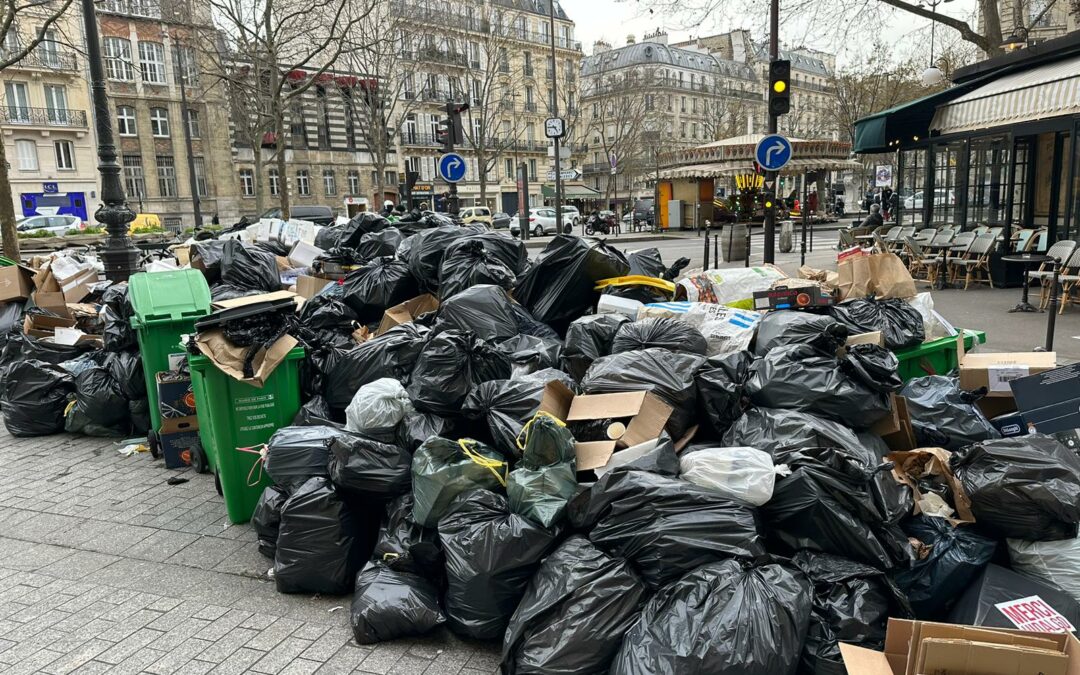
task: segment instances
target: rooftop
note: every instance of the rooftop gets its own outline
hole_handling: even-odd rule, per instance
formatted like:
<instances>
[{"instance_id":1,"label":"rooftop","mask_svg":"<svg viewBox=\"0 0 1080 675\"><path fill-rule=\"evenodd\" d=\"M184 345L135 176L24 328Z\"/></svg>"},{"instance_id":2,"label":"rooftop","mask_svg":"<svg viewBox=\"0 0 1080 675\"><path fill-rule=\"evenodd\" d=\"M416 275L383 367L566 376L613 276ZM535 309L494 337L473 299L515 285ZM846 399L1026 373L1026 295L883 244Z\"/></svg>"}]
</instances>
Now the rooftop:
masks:
<instances>
[{"instance_id":1,"label":"rooftop","mask_svg":"<svg viewBox=\"0 0 1080 675\"><path fill-rule=\"evenodd\" d=\"M582 76L587 77L602 72L650 64L666 65L685 70L694 70L711 75L733 77L751 80L756 79L753 70L748 64L718 58L714 55L679 48L652 42L643 42L623 46L586 57L582 64Z\"/></svg>"}]
</instances>

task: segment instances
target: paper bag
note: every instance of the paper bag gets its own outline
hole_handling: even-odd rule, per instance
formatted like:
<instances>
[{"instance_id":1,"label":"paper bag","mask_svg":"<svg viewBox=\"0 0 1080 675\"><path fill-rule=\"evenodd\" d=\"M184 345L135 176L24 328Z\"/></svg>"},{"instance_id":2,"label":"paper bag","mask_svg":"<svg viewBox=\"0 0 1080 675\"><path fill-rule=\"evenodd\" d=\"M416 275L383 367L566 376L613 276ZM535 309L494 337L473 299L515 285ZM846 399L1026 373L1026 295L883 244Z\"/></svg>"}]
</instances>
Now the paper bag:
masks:
<instances>
[{"instance_id":1,"label":"paper bag","mask_svg":"<svg viewBox=\"0 0 1080 675\"><path fill-rule=\"evenodd\" d=\"M858 256L843 261L838 264L838 286L843 300L850 299L864 298L873 292L872 274L869 256Z\"/></svg>"},{"instance_id":2,"label":"paper bag","mask_svg":"<svg viewBox=\"0 0 1080 675\"><path fill-rule=\"evenodd\" d=\"M282 337L269 347L260 349L252 360L253 378L244 378L244 362L249 348L237 346L228 341L220 330L212 330L198 334L197 341L199 351L224 373L237 380L261 389L272 373L298 343L296 339L287 335Z\"/></svg>"},{"instance_id":3,"label":"paper bag","mask_svg":"<svg viewBox=\"0 0 1080 675\"><path fill-rule=\"evenodd\" d=\"M887 299L891 298L902 299L912 298L917 294L914 280L905 264L897 255L889 253L871 255L869 261L871 273L873 280L873 291L878 299Z\"/></svg>"},{"instance_id":4,"label":"paper bag","mask_svg":"<svg viewBox=\"0 0 1080 675\"><path fill-rule=\"evenodd\" d=\"M975 523L975 519L971 509L971 502L962 485L952 472L950 466L951 453L941 448L921 448L913 451L889 453L885 458L894 464L893 475L898 482L911 488L915 501L914 515L921 513L920 504L925 497L919 487L919 480L936 477L947 484L951 491L957 516L946 519L954 525Z\"/></svg>"}]
</instances>

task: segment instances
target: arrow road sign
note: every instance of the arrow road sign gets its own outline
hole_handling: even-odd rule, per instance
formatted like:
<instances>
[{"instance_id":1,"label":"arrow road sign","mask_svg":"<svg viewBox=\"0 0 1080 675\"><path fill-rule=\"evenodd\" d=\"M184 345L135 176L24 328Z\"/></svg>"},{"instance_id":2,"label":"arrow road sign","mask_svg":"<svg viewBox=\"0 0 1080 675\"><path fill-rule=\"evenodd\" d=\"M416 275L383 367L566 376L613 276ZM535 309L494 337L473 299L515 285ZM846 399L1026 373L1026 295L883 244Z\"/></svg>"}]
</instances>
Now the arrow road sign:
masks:
<instances>
[{"instance_id":1,"label":"arrow road sign","mask_svg":"<svg viewBox=\"0 0 1080 675\"><path fill-rule=\"evenodd\" d=\"M778 134L772 134L764 137L759 142L755 151L755 158L762 168L768 171L776 171L782 168L792 159L793 149L790 140Z\"/></svg>"},{"instance_id":2,"label":"arrow road sign","mask_svg":"<svg viewBox=\"0 0 1080 675\"><path fill-rule=\"evenodd\" d=\"M457 183L464 180L467 170L467 165L464 157L457 153L446 153L440 157L438 164L439 176L448 183Z\"/></svg>"},{"instance_id":3,"label":"arrow road sign","mask_svg":"<svg viewBox=\"0 0 1080 675\"><path fill-rule=\"evenodd\" d=\"M575 169L561 171L560 176L563 181L571 181L580 179L582 174L579 170ZM550 182L555 180L555 173L553 170L548 172L547 178Z\"/></svg>"}]
</instances>

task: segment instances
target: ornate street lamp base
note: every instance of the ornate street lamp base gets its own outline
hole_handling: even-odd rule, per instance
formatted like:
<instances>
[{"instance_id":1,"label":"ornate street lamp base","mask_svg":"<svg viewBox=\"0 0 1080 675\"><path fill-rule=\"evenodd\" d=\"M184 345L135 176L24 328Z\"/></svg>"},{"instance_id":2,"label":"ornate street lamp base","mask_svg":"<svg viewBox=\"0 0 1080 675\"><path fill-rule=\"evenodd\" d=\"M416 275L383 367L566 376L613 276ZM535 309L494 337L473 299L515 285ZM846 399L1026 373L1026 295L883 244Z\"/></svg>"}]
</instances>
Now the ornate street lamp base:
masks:
<instances>
[{"instance_id":1,"label":"ornate street lamp base","mask_svg":"<svg viewBox=\"0 0 1080 675\"><path fill-rule=\"evenodd\" d=\"M104 265L106 278L113 282L126 281L133 274L139 271L139 261L141 254L128 235L129 224L133 221L136 215L125 203L115 204L101 204L95 214L95 219L107 230L107 237L99 256Z\"/></svg>"}]
</instances>

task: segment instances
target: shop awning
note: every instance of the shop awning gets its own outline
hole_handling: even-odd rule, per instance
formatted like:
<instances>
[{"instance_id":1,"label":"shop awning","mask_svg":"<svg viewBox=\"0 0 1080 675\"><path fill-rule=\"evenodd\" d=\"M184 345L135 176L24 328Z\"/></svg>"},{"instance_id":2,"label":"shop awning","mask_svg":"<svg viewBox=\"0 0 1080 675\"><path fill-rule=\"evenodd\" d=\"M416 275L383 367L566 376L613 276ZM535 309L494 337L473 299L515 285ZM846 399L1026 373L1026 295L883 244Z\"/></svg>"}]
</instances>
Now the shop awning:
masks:
<instances>
[{"instance_id":1,"label":"shop awning","mask_svg":"<svg viewBox=\"0 0 1080 675\"><path fill-rule=\"evenodd\" d=\"M662 180L689 178L715 178L743 174L754 171L752 165L743 159L723 162L675 167L661 170L659 174ZM807 172L826 171L859 170L863 168L861 163L855 160L820 158L794 158L780 171L780 175L795 175Z\"/></svg>"},{"instance_id":2,"label":"shop awning","mask_svg":"<svg viewBox=\"0 0 1080 675\"><path fill-rule=\"evenodd\" d=\"M1074 57L1000 77L938 107L929 128L944 134L976 130L1080 113L1080 57Z\"/></svg>"},{"instance_id":3,"label":"shop awning","mask_svg":"<svg viewBox=\"0 0 1080 675\"><path fill-rule=\"evenodd\" d=\"M598 191L583 184L577 183L563 183L563 199L595 199L601 195ZM546 198L553 198L555 195L555 188L554 184L544 184L542 187L542 195Z\"/></svg>"},{"instance_id":4,"label":"shop awning","mask_svg":"<svg viewBox=\"0 0 1080 675\"><path fill-rule=\"evenodd\" d=\"M971 86L955 86L942 91L860 119L855 124L855 137L853 151L858 154L890 152L895 151L898 145L912 142L917 138L928 136L931 121L938 106L962 95L970 90Z\"/></svg>"}]
</instances>

